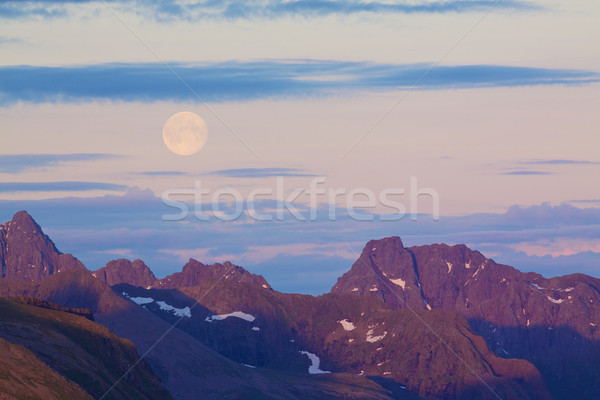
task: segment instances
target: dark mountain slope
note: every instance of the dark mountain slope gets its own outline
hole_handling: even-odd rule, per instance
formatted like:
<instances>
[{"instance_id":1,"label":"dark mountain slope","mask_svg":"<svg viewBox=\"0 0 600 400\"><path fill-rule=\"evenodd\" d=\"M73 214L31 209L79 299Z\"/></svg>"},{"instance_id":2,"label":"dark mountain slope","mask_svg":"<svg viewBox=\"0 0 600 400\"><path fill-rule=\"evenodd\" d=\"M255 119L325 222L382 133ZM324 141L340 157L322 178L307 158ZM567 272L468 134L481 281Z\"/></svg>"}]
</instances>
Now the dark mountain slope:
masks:
<instances>
[{"instance_id":1,"label":"dark mountain slope","mask_svg":"<svg viewBox=\"0 0 600 400\"><path fill-rule=\"evenodd\" d=\"M100 398L138 359L137 351L131 342L118 337L102 325L93 322L84 317L60 311L37 307L5 299L0 299L0 337L13 343L26 347L42 361L56 371L85 390L94 398ZM169 393L163 389L159 381L145 362L141 362L112 390L107 398L116 399L171 399ZM71 385L63 385L67 390Z\"/></svg>"},{"instance_id":2,"label":"dark mountain slope","mask_svg":"<svg viewBox=\"0 0 600 400\"><path fill-rule=\"evenodd\" d=\"M90 321L94 321L93 315L89 309L85 308L76 308L64 307L54 303L47 302L47 301L35 298L20 296L12 297L6 298L14 302L30 305L41 308L60 311L77 315L82 316L90 320Z\"/></svg>"},{"instance_id":3,"label":"dark mountain slope","mask_svg":"<svg viewBox=\"0 0 600 400\"><path fill-rule=\"evenodd\" d=\"M91 396L73 382L68 380L42 361L38 357L25 347L10 342L4 339L0 338L0 380L0 399L14 399L31 400L36 399L59 400L63 399L84 400L92 400Z\"/></svg>"}]
</instances>

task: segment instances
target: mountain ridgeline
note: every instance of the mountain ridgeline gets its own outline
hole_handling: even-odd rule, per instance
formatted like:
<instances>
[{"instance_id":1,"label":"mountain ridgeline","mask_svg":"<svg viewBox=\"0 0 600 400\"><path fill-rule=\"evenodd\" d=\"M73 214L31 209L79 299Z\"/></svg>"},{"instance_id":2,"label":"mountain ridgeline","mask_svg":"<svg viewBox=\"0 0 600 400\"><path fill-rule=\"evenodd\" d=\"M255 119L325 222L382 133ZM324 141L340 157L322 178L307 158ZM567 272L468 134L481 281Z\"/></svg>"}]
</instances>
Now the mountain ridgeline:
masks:
<instances>
[{"instance_id":1,"label":"mountain ridgeline","mask_svg":"<svg viewBox=\"0 0 600 400\"><path fill-rule=\"evenodd\" d=\"M141 260L114 260L98 270L90 272L74 257L60 252L27 213L22 211L0 227L1 295L12 299L0 304L0 321L13 329L0 331L0 338L12 346L6 359L43 367L36 389L60 399L63 392L74 398L94 397L107 387L105 381L81 380L62 366L79 362L45 350L54 348L54 338L31 343L17 336L19 321L11 320L15 307L51 315L92 327L99 326L107 332L92 337L112 337L134 346L133 354L144 354L144 363L114 388L114 398L169 398L370 399L596 399L600 390L600 371L595 367L600 354L600 280L579 273L550 279L496 263L463 245L451 246L440 244L405 248L399 236L370 241L350 270L340 277L329 293L319 296L279 293L263 278L229 262L206 265L192 259L178 272L159 280ZM97 366L108 371L123 371L135 357L129 355L114 364ZM96 340L83 336L69 336L73 346L88 346ZM81 356L89 368L95 368L100 359ZM138 385L154 387L151 394Z\"/></svg>"}]
</instances>

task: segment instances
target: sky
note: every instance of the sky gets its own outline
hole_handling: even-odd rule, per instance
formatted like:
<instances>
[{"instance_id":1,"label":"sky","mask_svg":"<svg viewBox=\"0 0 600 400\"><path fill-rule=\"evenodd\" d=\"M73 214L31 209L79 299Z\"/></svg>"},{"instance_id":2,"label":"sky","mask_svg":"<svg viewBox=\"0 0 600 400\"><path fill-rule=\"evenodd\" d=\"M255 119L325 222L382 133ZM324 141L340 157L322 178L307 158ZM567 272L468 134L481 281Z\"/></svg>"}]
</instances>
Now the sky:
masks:
<instances>
[{"instance_id":1,"label":"sky","mask_svg":"<svg viewBox=\"0 0 600 400\"><path fill-rule=\"evenodd\" d=\"M0 221L8 221L17 210L27 209L64 252L71 252L93 270L116 258L142 258L160 278L179 269L191 257L206 263L229 260L265 277L277 290L317 294L326 292L350 266L368 240L398 234L407 246L434 243L465 243L497 261L550 276L581 272L600 277L600 199L599 178L600 74L600 3L591 0L535 1L482 0L346 1L212 1L19 1L0 1ZM161 131L169 116L182 111L192 111L207 121L208 143L196 154L184 157L168 151ZM209 192L199 199L200 188Z\"/></svg>"}]
</instances>

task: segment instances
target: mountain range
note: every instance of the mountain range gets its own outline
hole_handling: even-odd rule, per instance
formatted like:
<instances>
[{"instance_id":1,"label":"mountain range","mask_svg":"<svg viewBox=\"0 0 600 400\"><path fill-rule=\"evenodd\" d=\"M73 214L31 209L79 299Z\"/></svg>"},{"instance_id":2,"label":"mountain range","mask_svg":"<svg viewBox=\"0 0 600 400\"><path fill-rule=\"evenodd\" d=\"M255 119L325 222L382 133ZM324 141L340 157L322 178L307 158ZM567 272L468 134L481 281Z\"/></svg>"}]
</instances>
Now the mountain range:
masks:
<instances>
[{"instance_id":1,"label":"mountain range","mask_svg":"<svg viewBox=\"0 0 600 400\"><path fill-rule=\"evenodd\" d=\"M405 248L399 236L369 241L358 259L326 295L314 296L277 292L265 279L229 262L207 265L192 259L178 272L159 280L143 261L118 259L93 272L71 255L61 253L27 212L21 211L0 227L0 297L0 336L7 365L28 365L31 369L2 367L0 385L14 387L15 399L34 386L42 398L97 398L108 390L106 398L162 398L375 399L597 399L600 392L600 370L595 366L600 354L600 280L580 273L549 279L500 264L463 245L438 244ZM82 351L64 352L56 350L69 347Z\"/></svg>"}]
</instances>

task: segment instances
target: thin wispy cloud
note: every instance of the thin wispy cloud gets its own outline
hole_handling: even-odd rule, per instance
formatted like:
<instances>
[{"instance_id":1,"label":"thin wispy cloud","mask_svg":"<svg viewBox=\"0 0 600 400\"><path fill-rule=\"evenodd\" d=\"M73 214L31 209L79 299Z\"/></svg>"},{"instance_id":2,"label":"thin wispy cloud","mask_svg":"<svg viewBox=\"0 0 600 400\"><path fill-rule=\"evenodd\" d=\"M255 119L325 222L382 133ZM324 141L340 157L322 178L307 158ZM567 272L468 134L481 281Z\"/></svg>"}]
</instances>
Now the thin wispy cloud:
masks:
<instances>
[{"instance_id":1,"label":"thin wispy cloud","mask_svg":"<svg viewBox=\"0 0 600 400\"><path fill-rule=\"evenodd\" d=\"M190 175L186 172L180 171L145 171L137 173L141 175L152 176L183 176Z\"/></svg>"},{"instance_id":2,"label":"thin wispy cloud","mask_svg":"<svg viewBox=\"0 0 600 400\"><path fill-rule=\"evenodd\" d=\"M526 159L528 160L510 161L505 161L494 164L490 164L492 167L501 169L498 173L500 175L530 176L539 175L555 175L560 172L564 172L566 167L582 167L600 165L600 162L580 159Z\"/></svg>"},{"instance_id":3,"label":"thin wispy cloud","mask_svg":"<svg viewBox=\"0 0 600 400\"><path fill-rule=\"evenodd\" d=\"M219 253L216 248L180 249L160 249L159 252L176 256L183 263L192 258L200 260L206 263L221 262L238 259L245 253L244 262L251 264L259 264L269 260L275 259L279 256L293 257L302 256L314 256L324 258L340 258L348 260L353 260L357 255L348 248L348 243L293 243L282 245L259 245L254 247L248 252L246 248L241 254ZM351 243L355 246L359 246L363 243Z\"/></svg>"},{"instance_id":4,"label":"thin wispy cloud","mask_svg":"<svg viewBox=\"0 0 600 400\"><path fill-rule=\"evenodd\" d=\"M60 165L76 162L85 162L105 160L120 158L125 157L121 155L96 153L74 153L70 154L22 154L0 155L0 172L5 173L18 173L32 169L54 167Z\"/></svg>"},{"instance_id":5,"label":"thin wispy cloud","mask_svg":"<svg viewBox=\"0 0 600 400\"><path fill-rule=\"evenodd\" d=\"M62 2L51 2L57 4L51 4L50 2L40 1L8 1L0 1L0 18L7 19L36 18L49 18L66 17L69 15L66 5L72 4L76 3L74 1L66 3Z\"/></svg>"},{"instance_id":6,"label":"thin wispy cloud","mask_svg":"<svg viewBox=\"0 0 600 400\"><path fill-rule=\"evenodd\" d=\"M600 199L578 199L574 200L570 200L566 203L583 204L600 204Z\"/></svg>"},{"instance_id":7,"label":"thin wispy cloud","mask_svg":"<svg viewBox=\"0 0 600 400\"><path fill-rule=\"evenodd\" d=\"M517 175L521 176L532 175L553 175L554 173L548 171L530 170L517 170L515 171L509 171L501 173L503 175Z\"/></svg>"},{"instance_id":8,"label":"thin wispy cloud","mask_svg":"<svg viewBox=\"0 0 600 400\"><path fill-rule=\"evenodd\" d=\"M210 19L238 20L243 19L273 19L287 17L323 17L333 15L378 14L439 14L477 12L490 8L495 2L494 0L476 0L418 1L413 2L395 1L321 0L297 0L293 1L271 0L224 0L220 1L208 0L194 2L173 0L162 0L150 2L135 0L112 1L106 2L123 12L130 12L149 19L167 22L177 20L195 21ZM77 7L78 12L85 10L91 15L98 10L99 4L93 0L61 0L57 1L41 0L9 0L0 2L0 18L24 18L31 17L44 18L67 17ZM539 10L541 7L530 2L513 0L505 0L497 3L496 8L512 11L520 11Z\"/></svg>"},{"instance_id":9,"label":"thin wispy cloud","mask_svg":"<svg viewBox=\"0 0 600 400\"><path fill-rule=\"evenodd\" d=\"M22 44L26 42L24 40L20 38L16 38L10 37L0 36L0 46L18 44Z\"/></svg>"},{"instance_id":10,"label":"thin wispy cloud","mask_svg":"<svg viewBox=\"0 0 600 400\"><path fill-rule=\"evenodd\" d=\"M271 60L246 62L233 61L199 65L183 64L171 64L172 69L204 100L209 102L242 101L270 98L297 98L362 93L366 91L378 92L404 90L418 82L417 89L432 90L549 85L582 85L600 81L600 73L590 71L490 65L439 66L430 71L430 64L397 65L376 63L311 60ZM198 101L197 97L168 69L159 63L136 63L130 64L113 63L83 66L61 67L26 66L0 66L0 105L10 105L19 101L36 103L51 102L111 101L149 102L162 101ZM424 79L418 80L428 71Z\"/></svg>"},{"instance_id":11,"label":"thin wispy cloud","mask_svg":"<svg viewBox=\"0 0 600 400\"><path fill-rule=\"evenodd\" d=\"M63 181L61 182L0 182L0 193L34 192L75 192L100 190L105 191L122 191L127 189L127 186L111 183L93 182L71 181Z\"/></svg>"},{"instance_id":12,"label":"thin wispy cloud","mask_svg":"<svg viewBox=\"0 0 600 400\"><path fill-rule=\"evenodd\" d=\"M293 177L314 177L316 175L301 169L291 168L241 168L239 169L229 169L210 171L207 175L212 175L237 178L262 178L278 176Z\"/></svg>"},{"instance_id":13,"label":"thin wispy cloud","mask_svg":"<svg viewBox=\"0 0 600 400\"><path fill-rule=\"evenodd\" d=\"M110 249L99 251L96 252L102 254L107 254L111 255L118 256L130 259L134 259L136 257L131 249L121 249L117 248L115 249Z\"/></svg>"},{"instance_id":14,"label":"thin wispy cloud","mask_svg":"<svg viewBox=\"0 0 600 400\"><path fill-rule=\"evenodd\" d=\"M600 165L600 162L584 160L566 159L542 159L540 160L532 160L522 161L521 164L538 165Z\"/></svg>"}]
</instances>

